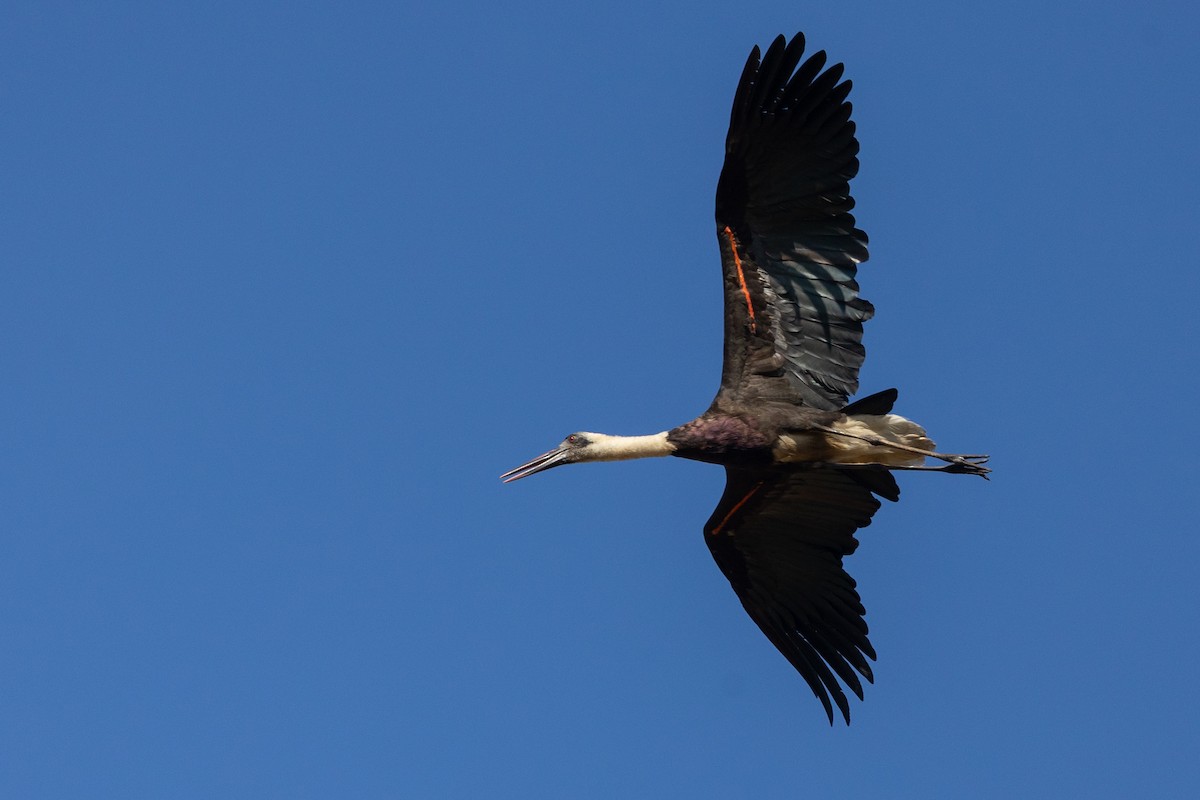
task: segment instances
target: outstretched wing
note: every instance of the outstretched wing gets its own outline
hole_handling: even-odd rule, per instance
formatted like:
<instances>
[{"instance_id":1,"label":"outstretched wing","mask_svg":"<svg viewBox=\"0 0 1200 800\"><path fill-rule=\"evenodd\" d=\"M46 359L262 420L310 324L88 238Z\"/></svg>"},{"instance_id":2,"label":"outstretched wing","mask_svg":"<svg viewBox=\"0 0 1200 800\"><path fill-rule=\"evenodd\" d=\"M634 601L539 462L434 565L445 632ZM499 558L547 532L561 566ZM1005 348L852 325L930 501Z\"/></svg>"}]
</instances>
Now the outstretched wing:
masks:
<instances>
[{"instance_id":1,"label":"outstretched wing","mask_svg":"<svg viewBox=\"0 0 1200 800\"><path fill-rule=\"evenodd\" d=\"M800 64L805 45L802 33L789 42L778 36L760 62L758 47L751 52L736 91L716 199L716 224L723 262L725 295L725 351L722 385L716 404L726 395L743 402L759 399L788 399L821 410L840 410L858 387L858 372L863 360L862 323L873 315L872 305L858 296L857 264L868 259L866 234L855 228L848 182L858 171L858 144L847 98L852 83L841 80L843 68L839 63L822 72L827 57L821 50Z\"/></svg>"},{"instance_id":2,"label":"outstretched wing","mask_svg":"<svg viewBox=\"0 0 1200 800\"><path fill-rule=\"evenodd\" d=\"M858 675L874 680L868 659L875 659L855 581L843 570L842 559L856 549L855 531L869 524L880 504L873 493L891 500L898 499L899 489L887 470L797 467L766 470L727 469L727 485L723 497L705 527L705 539L716 561L752 619L805 679L833 722L832 698L849 724L849 705L838 679L862 700L863 694Z\"/></svg>"}]
</instances>

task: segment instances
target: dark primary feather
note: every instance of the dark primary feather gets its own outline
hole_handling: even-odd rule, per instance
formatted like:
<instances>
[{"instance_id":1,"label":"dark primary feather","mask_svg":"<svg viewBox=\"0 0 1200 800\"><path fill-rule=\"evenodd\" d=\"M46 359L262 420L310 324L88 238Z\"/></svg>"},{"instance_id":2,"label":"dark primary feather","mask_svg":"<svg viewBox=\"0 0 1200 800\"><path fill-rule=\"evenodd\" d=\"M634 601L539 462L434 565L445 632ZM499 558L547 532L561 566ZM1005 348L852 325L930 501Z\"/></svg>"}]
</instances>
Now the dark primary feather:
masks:
<instances>
[{"instance_id":1,"label":"dark primary feather","mask_svg":"<svg viewBox=\"0 0 1200 800\"><path fill-rule=\"evenodd\" d=\"M787 398L820 410L840 410L858 387L858 372L863 360L862 323L873 315L872 305L858 296L857 264L867 259L866 235L855 227L848 182L858 171L858 145L846 98L852 84L841 81L841 64L823 71L826 55L820 51L801 64L805 41L799 33L790 43L778 36L760 62L758 47L751 53L736 91L716 201L716 219L725 273L726 341L722 386L715 405L727 398L740 402Z\"/></svg>"},{"instance_id":2,"label":"dark primary feather","mask_svg":"<svg viewBox=\"0 0 1200 800\"><path fill-rule=\"evenodd\" d=\"M862 686L858 676L874 680L868 660L875 659L855 582L842 568L842 559L857 547L854 531L869 524L880 503L871 492L895 500L899 490L887 469L872 470L802 467L780 467L754 470L727 468L727 488L705 529L705 539L715 559L753 620L805 679L833 722L833 703L849 723L849 705L839 680L862 700Z\"/></svg>"}]
</instances>

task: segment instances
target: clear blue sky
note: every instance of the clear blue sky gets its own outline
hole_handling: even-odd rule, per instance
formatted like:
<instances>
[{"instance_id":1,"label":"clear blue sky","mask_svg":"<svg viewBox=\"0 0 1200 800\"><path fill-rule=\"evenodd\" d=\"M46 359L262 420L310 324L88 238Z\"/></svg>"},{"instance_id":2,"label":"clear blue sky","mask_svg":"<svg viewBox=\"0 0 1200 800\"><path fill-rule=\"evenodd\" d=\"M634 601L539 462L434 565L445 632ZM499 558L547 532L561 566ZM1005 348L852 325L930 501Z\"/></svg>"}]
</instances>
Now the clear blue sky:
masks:
<instances>
[{"instance_id":1,"label":"clear blue sky","mask_svg":"<svg viewBox=\"0 0 1200 800\"><path fill-rule=\"evenodd\" d=\"M157 4L7 3L0 25L0 793L10 798L657 797L1179 798L1200 796L1200 602L1195 470L1200 223L1200 14L1191 3L616 3L204 4L204 10ZM851 727L830 727L806 685L753 626L708 555L700 531L724 484L720 469L672 459L563 469L506 487L495 476L579 429L646 434L686 421L708 406L720 371L720 293L712 201L732 92L749 47L798 30L847 66L862 146L857 215L873 246L860 282L879 313L867 328L863 391L900 387L900 412L924 422L945 449L993 454L994 480L902 474L903 502L883 508L847 565L859 582L880 661Z\"/></svg>"}]
</instances>

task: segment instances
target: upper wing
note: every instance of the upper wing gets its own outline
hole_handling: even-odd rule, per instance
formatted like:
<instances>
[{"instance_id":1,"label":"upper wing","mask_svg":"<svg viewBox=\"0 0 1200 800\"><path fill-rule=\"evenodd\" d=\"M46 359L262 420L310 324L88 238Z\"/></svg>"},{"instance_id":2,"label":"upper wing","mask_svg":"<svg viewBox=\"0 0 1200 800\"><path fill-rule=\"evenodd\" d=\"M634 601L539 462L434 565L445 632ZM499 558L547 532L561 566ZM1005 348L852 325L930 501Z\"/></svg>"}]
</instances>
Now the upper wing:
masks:
<instances>
[{"instance_id":1,"label":"upper wing","mask_svg":"<svg viewBox=\"0 0 1200 800\"><path fill-rule=\"evenodd\" d=\"M833 722L831 696L848 724L850 707L837 677L862 700L862 687L855 670L869 681L874 679L867 659L875 659L855 581L843 570L842 559L858 546L853 532L869 524L880 504L872 492L891 500L898 499L899 489L887 469L787 468L748 470L727 467L727 485L723 497L705 527L705 539L717 563L730 582L747 612L771 641L805 679Z\"/></svg>"},{"instance_id":2,"label":"upper wing","mask_svg":"<svg viewBox=\"0 0 1200 800\"><path fill-rule=\"evenodd\" d=\"M784 397L822 410L840 410L856 389L864 350L861 344L862 323L873 315L872 305L858 296L856 265L867 259L866 234L855 228L848 182L858 171L858 144L847 96L852 83L840 80L844 69L840 63L821 73L826 53L818 51L797 68L805 46L802 33L787 43L782 35L773 42L760 64L757 46L751 53L736 91L716 199L716 223L723 262L725 294L725 353L721 393L742 400Z\"/></svg>"}]
</instances>

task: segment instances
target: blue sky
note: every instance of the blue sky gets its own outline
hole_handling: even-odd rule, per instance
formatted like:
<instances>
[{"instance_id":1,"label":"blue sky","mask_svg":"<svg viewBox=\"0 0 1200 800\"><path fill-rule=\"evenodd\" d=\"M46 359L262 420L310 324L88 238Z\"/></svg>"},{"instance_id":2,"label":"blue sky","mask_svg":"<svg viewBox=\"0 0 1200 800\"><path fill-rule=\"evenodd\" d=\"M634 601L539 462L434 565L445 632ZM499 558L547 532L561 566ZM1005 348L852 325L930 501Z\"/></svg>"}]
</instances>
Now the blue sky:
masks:
<instances>
[{"instance_id":1,"label":"blue sky","mask_svg":"<svg viewBox=\"0 0 1200 800\"><path fill-rule=\"evenodd\" d=\"M554 3L328 4L7 4L0 29L0 677L0 796L29 798L106 797L1195 797L1200 791L1195 485L1200 151L1198 12L1185 2L957 4L617 3L582 7ZM495 477L578 429L632 434L665 430L705 409L720 371L720 296L712 201L732 92L749 47L797 29L847 67L862 147L856 214L872 245L860 282L879 312L867 328L863 391L900 387L899 411L923 422L946 450L992 453L995 480L902 474L903 501L882 509L847 566L859 582L880 661L851 727L830 727L808 688L744 615L699 533L722 490L720 469L671 459L564 469L505 487Z\"/></svg>"}]
</instances>

